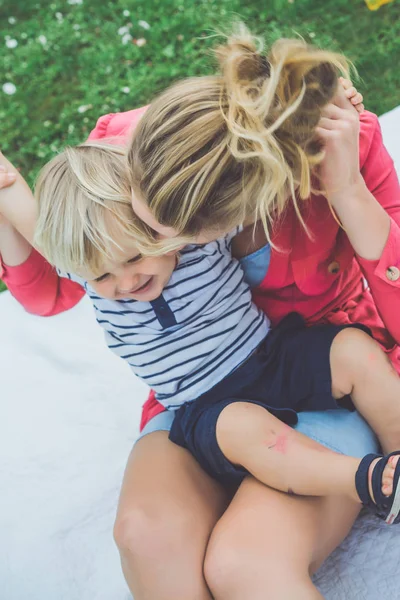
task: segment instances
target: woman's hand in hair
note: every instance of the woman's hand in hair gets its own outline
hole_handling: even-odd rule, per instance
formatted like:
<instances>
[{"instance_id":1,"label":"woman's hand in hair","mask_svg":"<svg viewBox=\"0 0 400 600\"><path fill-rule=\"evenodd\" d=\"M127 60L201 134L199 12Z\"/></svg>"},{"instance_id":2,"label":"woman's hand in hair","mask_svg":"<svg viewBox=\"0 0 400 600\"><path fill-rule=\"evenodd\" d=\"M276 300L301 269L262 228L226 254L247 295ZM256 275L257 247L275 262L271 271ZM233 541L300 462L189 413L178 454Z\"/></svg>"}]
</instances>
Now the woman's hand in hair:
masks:
<instances>
[{"instance_id":1,"label":"woman's hand in hair","mask_svg":"<svg viewBox=\"0 0 400 600\"><path fill-rule=\"evenodd\" d=\"M344 89L345 95L351 102L351 103L356 109L358 113L362 113L365 108L363 102L363 98L362 94L358 91L351 81L340 76L339 81Z\"/></svg>"},{"instance_id":2,"label":"woman's hand in hair","mask_svg":"<svg viewBox=\"0 0 400 600\"><path fill-rule=\"evenodd\" d=\"M319 173L323 189L333 208L351 198L353 189L359 185L364 183L360 172L359 163L359 116L355 108L346 96L346 91L340 85L333 101L322 110L322 115L316 133L324 148L325 156L319 167Z\"/></svg>"},{"instance_id":3,"label":"woman's hand in hair","mask_svg":"<svg viewBox=\"0 0 400 600\"><path fill-rule=\"evenodd\" d=\"M356 253L362 258L368 260L377 260L381 257L389 236L391 224L390 218L386 211L369 190L360 172L359 163L359 115L348 99L343 88L339 86L338 92L332 103L323 110L317 133L325 148L325 156L319 167L322 186L325 190L327 199L334 209Z\"/></svg>"}]
</instances>

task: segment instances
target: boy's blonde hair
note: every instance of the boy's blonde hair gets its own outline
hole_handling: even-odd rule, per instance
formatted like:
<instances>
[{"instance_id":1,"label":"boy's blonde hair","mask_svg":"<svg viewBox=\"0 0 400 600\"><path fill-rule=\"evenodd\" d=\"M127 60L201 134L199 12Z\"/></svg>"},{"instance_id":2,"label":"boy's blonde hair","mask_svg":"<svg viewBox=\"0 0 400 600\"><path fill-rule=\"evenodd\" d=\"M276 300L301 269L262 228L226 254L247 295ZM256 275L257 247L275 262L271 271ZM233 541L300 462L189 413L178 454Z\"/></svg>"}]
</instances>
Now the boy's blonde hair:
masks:
<instances>
[{"instance_id":1,"label":"boy's blonde hair","mask_svg":"<svg viewBox=\"0 0 400 600\"><path fill-rule=\"evenodd\" d=\"M224 46L217 47L215 52L220 65L220 74L188 79L175 84L156 99L142 118L134 133L129 150L128 159L133 187L148 205L157 221L176 230L184 236L194 237L203 229L213 229L218 226L226 231L247 219L261 219L269 241L273 223L286 207L289 197L300 220L304 224L297 195L303 200L310 197L312 169L323 159L323 153L314 136L322 109L333 97L337 89L339 73L348 76L348 63L343 56L307 45L302 39L282 39L273 44L269 52L265 54L261 39L253 37L243 24L239 24Z\"/></svg>"},{"instance_id":2,"label":"boy's blonde hair","mask_svg":"<svg viewBox=\"0 0 400 600\"><path fill-rule=\"evenodd\" d=\"M131 249L134 253L153 254L160 253L153 232L137 218L132 209L131 196L126 157L126 149L106 143L89 142L76 147L68 147L47 164L40 172L36 185L35 193L39 206L39 214L35 235L35 244L50 263L67 272L78 274L90 272L94 278L102 274L105 261L113 261Z\"/></svg>"}]
</instances>

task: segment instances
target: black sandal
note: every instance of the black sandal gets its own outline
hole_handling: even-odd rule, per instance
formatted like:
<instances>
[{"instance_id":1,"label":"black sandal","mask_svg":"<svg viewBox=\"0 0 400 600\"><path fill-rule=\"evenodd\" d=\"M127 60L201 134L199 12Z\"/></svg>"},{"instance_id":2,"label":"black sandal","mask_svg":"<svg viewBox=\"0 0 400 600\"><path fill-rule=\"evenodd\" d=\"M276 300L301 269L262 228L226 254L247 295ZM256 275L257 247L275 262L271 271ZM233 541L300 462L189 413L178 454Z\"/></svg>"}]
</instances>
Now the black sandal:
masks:
<instances>
[{"instance_id":1,"label":"black sandal","mask_svg":"<svg viewBox=\"0 0 400 600\"><path fill-rule=\"evenodd\" d=\"M397 463L393 479L393 493L389 496L385 496L382 491L382 480L383 472L390 458L390 457L400 455L400 451L396 451L384 457L376 454L368 454L362 460L356 474L356 488L363 505L369 508L380 518L386 521L388 525L400 523L400 459ZM372 474L371 483L373 498L371 496L369 490L369 470L372 462L378 458L380 458L373 470Z\"/></svg>"}]
</instances>

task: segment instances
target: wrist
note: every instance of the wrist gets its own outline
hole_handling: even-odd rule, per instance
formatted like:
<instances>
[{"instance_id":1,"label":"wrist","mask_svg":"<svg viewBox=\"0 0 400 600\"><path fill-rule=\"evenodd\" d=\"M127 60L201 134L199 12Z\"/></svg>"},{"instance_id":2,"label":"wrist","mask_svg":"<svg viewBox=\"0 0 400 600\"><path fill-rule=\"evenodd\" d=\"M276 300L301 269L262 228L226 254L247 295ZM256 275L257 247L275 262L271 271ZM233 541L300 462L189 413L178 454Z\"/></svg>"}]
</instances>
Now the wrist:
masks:
<instances>
[{"instance_id":1,"label":"wrist","mask_svg":"<svg viewBox=\"0 0 400 600\"><path fill-rule=\"evenodd\" d=\"M332 205L357 255L365 260L379 260L386 245L390 232L391 220L389 215L369 190L363 180L348 186L344 192L328 198Z\"/></svg>"},{"instance_id":2,"label":"wrist","mask_svg":"<svg viewBox=\"0 0 400 600\"><path fill-rule=\"evenodd\" d=\"M370 196L370 193L360 172L360 174L355 180L339 190L333 191L327 193L327 198L334 209L338 211L346 206L359 200L364 201L362 200Z\"/></svg>"}]
</instances>

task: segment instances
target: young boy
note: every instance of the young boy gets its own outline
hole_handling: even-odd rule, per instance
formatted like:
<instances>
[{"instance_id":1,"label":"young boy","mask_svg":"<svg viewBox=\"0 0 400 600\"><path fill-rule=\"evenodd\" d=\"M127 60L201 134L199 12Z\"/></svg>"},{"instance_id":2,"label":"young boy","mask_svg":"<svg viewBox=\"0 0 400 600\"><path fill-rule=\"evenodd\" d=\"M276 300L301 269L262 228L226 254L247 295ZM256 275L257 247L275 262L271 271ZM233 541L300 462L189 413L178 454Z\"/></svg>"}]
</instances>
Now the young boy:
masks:
<instances>
[{"instance_id":1,"label":"young boy","mask_svg":"<svg viewBox=\"0 0 400 600\"><path fill-rule=\"evenodd\" d=\"M37 243L48 260L63 270L63 275L80 283L93 301L97 320L104 330L108 346L129 364L135 373L155 390L157 398L167 409L177 411L169 439L191 451L206 471L225 484L237 484L249 473L268 485L285 492L308 495L344 494L361 500L389 523L400 521L400 468L396 448L400 448L400 381L378 345L361 326L349 327L326 325L306 328L300 316L292 314L271 332L269 319L254 306L240 266L231 256L230 245L234 232L208 244L184 247L178 254L177 247L182 240L170 242L169 252L161 256L143 256L158 244L148 244L151 232L142 227L132 212L130 190L124 187L126 166L123 151L115 147L87 144L74 149L68 149L45 167L38 182L39 216L37 228ZM323 451L307 438L289 427L297 422L297 411L335 409L340 402L348 403L349 399L372 427L389 457L370 455L361 460Z\"/></svg>"}]
</instances>

